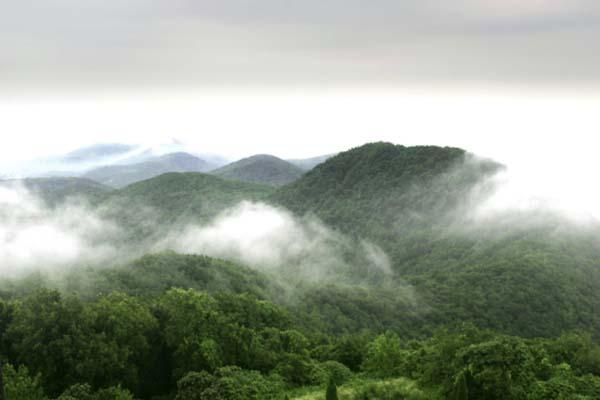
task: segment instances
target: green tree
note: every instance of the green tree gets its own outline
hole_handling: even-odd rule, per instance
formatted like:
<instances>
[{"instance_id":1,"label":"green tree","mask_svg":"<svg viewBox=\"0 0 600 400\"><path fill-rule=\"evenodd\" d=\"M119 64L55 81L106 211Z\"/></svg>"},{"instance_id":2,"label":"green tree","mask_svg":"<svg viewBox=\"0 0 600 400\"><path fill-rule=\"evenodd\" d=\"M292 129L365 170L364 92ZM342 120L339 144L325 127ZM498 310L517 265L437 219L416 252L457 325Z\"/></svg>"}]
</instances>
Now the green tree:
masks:
<instances>
[{"instance_id":1,"label":"green tree","mask_svg":"<svg viewBox=\"0 0 600 400\"><path fill-rule=\"evenodd\" d=\"M492 400L525 399L527 391L535 382L535 362L530 350L522 340L517 338L501 337L493 340L469 346L458 353L458 357L464 366L462 373L469 373L468 395L476 399L481 398Z\"/></svg>"},{"instance_id":2,"label":"green tree","mask_svg":"<svg viewBox=\"0 0 600 400\"><path fill-rule=\"evenodd\" d=\"M216 300L206 293L193 290L171 289L160 299L160 306L165 316L164 327L165 340L172 352L176 367L175 373L176 377L183 377L187 372L204 370L213 371L222 365L222 358L221 349L217 340L224 327L218 311Z\"/></svg>"},{"instance_id":3,"label":"green tree","mask_svg":"<svg viewBox=\"0 0 600 400\"><path fill-rule=\"evenodd\" d=\"M26 367L22 366L15 368L12 365L6 364L3 369L6 398L12 400L44 400L46 399L39 375L32 377Z\"/></svg>"},{"instance_id":4,"label":"green tree","mask_svg":"<svg viewBox=\"0 0 600 400\"><path fill-rule=\"evenodd\" d=\"M466 373L461 373L458 378L455 384L454 392L452 396L452 400L469 400L468 388L467 384Z\"/></svg>"},{"instance_id":5,"label":"green tree","mask_svg":"<svg viewBox=\"0 0 600 400\"><path fill-rule=\"evenodd\" d=\"M403 372L407 357L408 352L402 349L399 337L394 333L389 331L378 337L368 345L367 353L363 367L365 371L373 375L381 377L390 377L399 375Z\"/></svg>"},{"instance_id":6,"label":"green tree","mask_svg":"<svg viewBox=\"0 0 600 400\"><path fill-rule=\"evenodd\" d=\"M272 377L266 378L256 371L251 371L243 370L237 367L225 367L217 370L214 375L209 374L205 372L191 372L187 374L178 382L178 389L176 400L266 400L277 399L281 396L283 387L282 383L276 376Z\"/></svg>"},{"instance_id":7,"label":"green tree","mask_svg":"<svg viewBox=\"0 0 600 400\"><path fill-rule=\"evenodd\" d=\"M326 400L338 400L337 387L333 379L330 379L326 390Z\"/></svg>"},{"instance_id":8,"label":"green tree","mask_svg":"<svg viewBox=\"0 0 600 400\"><path fill-rule=\"evenodd\" d=\"M61 295L57 291L39 290L16 304L13 320L6 334L12 344L12 349L17 363L25 365L35 374L41 374L43 385L49 394L54 395L58 394L67 387L86 378L83 365L90 364L96 355L91 329L93 320L81 301L73 297L63 300Z\"/></svg>"}]
</instances>

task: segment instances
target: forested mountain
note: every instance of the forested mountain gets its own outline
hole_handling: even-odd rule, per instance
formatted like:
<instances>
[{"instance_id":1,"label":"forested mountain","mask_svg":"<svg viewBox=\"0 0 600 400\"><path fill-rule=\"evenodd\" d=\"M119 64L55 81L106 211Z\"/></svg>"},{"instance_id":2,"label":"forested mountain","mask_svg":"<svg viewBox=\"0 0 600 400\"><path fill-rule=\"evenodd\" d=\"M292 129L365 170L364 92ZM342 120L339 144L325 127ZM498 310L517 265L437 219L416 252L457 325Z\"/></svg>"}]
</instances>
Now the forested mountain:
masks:
<instances>
[{"instance_id":1,"label":"forested mountain","mask_svg":"<svg viewBox=\"0 0 600 400\"><path fill-rule=\"evenodd\" d=\"M330 154L326 155L319 156L303 159L293 159L285 160L298 167L304 171L308 171L312 169L319 164L323 163L328 159L334 156L336 154Z\"/></svg>"},{"instance_id":2,"label":"forested mountain","mask_svg":"<svg viewBox=\"0 0 600 400\"><path fill-rule=\"evenodd\" d=\"M108 193L114 189L89 179L83 178L67 177L69 178L31 178L19 180L14 180L0 181L0 185L6 185L10 187L17 187L21 186L40 198L50 205L60 204L70 198L78 198L94 202L103 198Z\"/></svg>"},{"instance_id":3,"label":"forested mountain","mask_svg":"<svg viewBox=\"0 0 600 400\"><path fill-rule=\"evenodd\" d=\"M136 211L142 211L142 219L144 208L150 208L152 214L161 224L149 228L154 231L159 230L169 224L184 221L188 222L195 221L205 222L227 208L235 205L243 200L264 200L274 189L267 185L226 180L209 174L188 172L189 173L167 173L144 181L138 182L116 191L112 192L102 205L107 209L126 214L130 217L136 215Z\"/></svg>"},{"instance_id":4,"label":"forested mountain","mask_svg":"<svg viewBox=\"0 0 600 400\"><path fill-rule=\"evenodd\" d=\"M283 187L251 183L200 173L166 173L113 191L85 180L96 200L91 202L98 219L116 222L124 229L112 240L131 252L101 264L40 273L0 279L0 354L8 363L4 369L9 400L77 399L234 400L332 399L345 400L480 400L591 400L600 398L600 231L594 223L579 225L551 211L500 211L477 213L496 190L494 177L504 166L492 161L480 159L460 149L430 146L406 147L383 143L372 143L338 154ZM226 224L203 235L230 250L232 255L218 259L199 254L179 254L152 246L167 236L183 241L183 226L204 225L242 201L260 202L265 218ZM283 268L237 262L238 249L255 254L274 252ZM275 227L277 235L260 236L262 243L246 239L264 226ZM133 254L151 253L131 261Z\"/></svg>"},{"instance_id":5,"label":"forested mountain","mask_svg":"<svg viewBox=\"0 0 600 400\"><path fill-rule=\"evenodd\" d=\"M96 168L86 173L84 177L88 178L109 186L117 188L121 188L133 183L148 179L169 172L205 172L213 168L213 165L195 156L185 153L172 153L161 156L154 157L146 161L138 163L123 165L113 165Z\"/></svg>"},{"instance_id":6,"label":"forested mountain","mask_svg":"<svg viewBox=\"0 0 600 400\"><path fill-rule=\"evenodd\" d=\"M303 170L291 163L270 155L256 155L235 162L215 170L210 173L226 179L267 184L277 186L291 182L297 179L303 174Z\"/></svg>"},{"instance_id":7,"label":"forested mountain","mask_svg":"<svg viewBox=\"0 0 600 400\"><path fill-rule=\"evenodd\" d=\"M436 147L405 147L376 142L341 154L318 166L300 179L274 193L272 200L300 214L311 213L345 233L368 238L383 248L390 257L397 278L412 283L424 302L431 308L427 319L435 323L467 320L508 333L531 336L555 335L565 329L584 328L600 332L600 293L594 290L600 283L600 237L598 228L580 229L565 219L550 213L506 213L475 222L469 213L486 195L486 179L502 167L490 161L474 159L462 150Z\"/></svg>"}]
</instances>

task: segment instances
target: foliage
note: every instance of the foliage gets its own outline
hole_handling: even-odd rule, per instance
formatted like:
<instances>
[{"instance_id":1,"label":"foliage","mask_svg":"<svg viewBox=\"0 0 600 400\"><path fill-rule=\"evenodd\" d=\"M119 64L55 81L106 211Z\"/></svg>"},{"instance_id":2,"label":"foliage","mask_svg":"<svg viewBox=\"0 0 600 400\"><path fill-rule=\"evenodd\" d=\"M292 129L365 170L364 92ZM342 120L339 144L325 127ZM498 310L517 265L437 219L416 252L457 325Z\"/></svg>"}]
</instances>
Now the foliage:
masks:
<instances>
[{"instance_id":1,"label":"foliage","mask_svg":"<svg viewBox=\"0 0 600 400\"><path fill-rule=\"evenodd\" d=\"M184 376L178 383L178 392L175 400L266 400L280 398L282 390L282 385L276 376L270 377L265 377L255 371L246 371L236 367L225 367L217 370L214 375L209 374L205 372L191 372Z\"/></svg>"},{"instance_id":2,"label":"foliage","mask_svg":"<svg viewBox=\"0 0 600 400\"><path fill-rule=\"evenodd\" d=\"M128 224L127 239L141 242L175 224L206 220L242 199L275 201L300 214L311 213L354 240L368 239L389 253L391 273L370 274L352 254L343 254L344 261L360 265L334 283L291 283L225 260L166 252L145 256L132 262L95 269L82 267L68 273L58 284L37 274L18 280L3 279L0 294L0 353L10 365L5 368L7 390L11 399L57 398L64 400L153 399L273 399L290 398L322 399L330 381L340 399L518 399L600 399L600 298L599 239L597 228L576 229L553 216L541 215L514 229L515 216L475 226L463 211L471 205L469 198L500 166L468 157L463 150L432 147L407 148L378 142L343 153L316 167L294 183L276 190L268 186L229 181L203 174L168 174L110 193L101 203L99 212Z\"/></svg>"},{"instance_id":3,"label":"foliage","mask_svg":"<svg viewBox=\"0 0 600 400\"><path fill-rule=\"evenodd\" d=\"M379 336L372 342L368 345L366 358L363 366L363 370L369 373L382 378L387 378L397 376L406 371L406 366L407 352L402 349L399 337L394 333L389 331Z\"/></svg>"},{"instance_id":4,"label":"foliage","mask_svg":"<svg viewBox=\"0 0 600 400\"><path fill-rule=\"evenodd\" d=\"M112 387L95 391L92 388L89 384L75 384L67 389L59 396L57 400L70 400L74 399L79 400L134 400L134 399L130 392L119 387Z\"/></svg>"},{"instance_id":5,"label":"foliage","mask_svg":"<svg viewBox=\"0 0 600 400\"><path fill-rule=\"evenodd\" d=\"M402 379L390 381L384 381L380 383L370 383L357 390L353 395L352 400L397 400L401 399L412 400L425 400L430 398L412 382Z\"/></svg>"},{"instance_id":6,"label":"foliage","mask_svg":"<svg viewBox=\"0 0 600 400\"><path fill-rule=\"evenodd\" d=\"M330 379L330 380L327 386L326 393L326 397L325 395L326 400L338 400L337 388L336 384L333 379Z\"/></svg>"},{"instance_id":7,"label":"foliage","mask_svg":"<svg viewBox=\"0 0 600 400\"><path fill-rule=\"evenodd\" d=\"M40 375L31 377L27 368L23 366L16 368L9 364L6 364L2 370L5 384L5 392L7 398L13 400L43 400L47 399L44 392L41 382Z\"/></svg>"}]
</instances>

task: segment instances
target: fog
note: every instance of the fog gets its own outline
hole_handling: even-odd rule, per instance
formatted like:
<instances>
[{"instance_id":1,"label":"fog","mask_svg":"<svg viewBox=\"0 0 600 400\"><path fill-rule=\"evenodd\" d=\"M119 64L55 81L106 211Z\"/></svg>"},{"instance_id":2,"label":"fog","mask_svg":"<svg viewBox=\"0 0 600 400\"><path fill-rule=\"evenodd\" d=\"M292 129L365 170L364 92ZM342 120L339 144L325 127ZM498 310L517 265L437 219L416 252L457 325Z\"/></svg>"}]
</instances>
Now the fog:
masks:
<instances>
[{"instance_id":1,"label":"fog","mask_svg":"<svg viewBox=\"0 0 600 400\"><path fill-rule=\"evenodd\" d=\"M409 87L401 90L363 90L350 88L346 90L230 91L209 91L193 94L155 93L106 97L41 98L35 101L24 99L0 102L1 130L10 133L0 150L0 176L6 173L7 159L16 163L23 158L42 157L48 152L59 153L96 142L138 143L148 148L167 142L174 136L185 144L188 152L220 154L229 159L239 159L254 154L267 153L286 159L336 153L369 142L382 140L404 145L433 145L458 147L506 165L509 182L498 202L512 207L539 201L573 213L600 216L600 190L592 184L600 167L596 152L598 145L600 96L593 92L560 90L536 90L497 87L487 90L475 88L422 88Z\"/></svg>"},{"instance_id":2,"label":"fog","mask_svg":"<svg viewBox=\"0 0 600 400\"><path fill-rule=\"evenodd\" d=\"M57 272L74 267L124 264L144 254L169 249L184 253L202 254L235 261L261 271L316 282L332 281L342 276L384 276L392 274L391 260L382 248L362 238L352 238L324 224L313 215L299 216L269 204L245 201L223 211L209 221L202 223L182 223L179 218L176 226L162 224L157 217L161 212L145 206L116 201L103 203L98 207L92 207L80 199L71 199L52 207L18 184L0 185L0 271L6 276L22 275L34 271ZM580 226L597 220L596 188L589 179L595 170L573 171L570 163L545 161L540 149L528 170L526 165L517 163L514 170L510 164L485 177L451 215L427 215L425 221L439 220L435 224L453 223L470 232L481 232L479 228L504 234L510 230L528 228L535 224L547 224L549 215L563 225ZM462 182L461 174L471 174L478 163L489 161L469 154L466 162L443 176L442 180ZM410 225L402 226L403 218L415 218L412 214L397 218L390 214L390 220L398 224L397 234L401 236ZM425 190L420 196L432 195L424 188L414 187L410 190ZM594 161L583 157L575 166ZM132 232L140 232L143 237L131 238ZM569 179L571 172L576 178Z\"/></svg>"},{"instance_id":3,"label":"fog","mask_svg":"<svg viewBox=\"0 0 600 400\"><path fill-rule=\"evenodd\" d=\"M52 274L67 272L72 268L92 267L99 268L126 263L146 253L173 250L183 253L201 254L235 261L266 273L291 275L298 279L315 282L334 279L352 272L357 272L362 276L391 274L389 258L379 247L365 240L353 240L327 227L315 217L298 217L285 210L263 203L243 202L222 212L207 223L170 226L159 223L156 218L157 210L142 206L112 202L94 208L77 198L70 198L56 206L51 207L20 184L0 185L0 273L5 277L18 278L33 272ZM137 228L126 224L135 223L146 232L152 232L149 237L135 239L129 236ZM118 215L123 212L133 216L127 222L119 221Z\"/></svg>"},{"instance_id":4,"label":"fog","mask_svg":"<svg viewBox=\"0 0 600 400\"><path fill-rule=\"evenodd\" d=\"M74 201L51 209L24 188L18 185L0 186L0 273L5 277L13 277L34 271L49 272L58 272L75 266L79 267L88 264L98 264L109 260L116 255L116 250L106 238L117 236L119 228L114 224L99 217L89 208L83 204Z\"/></svg>"},{"instance_id":5,"label":"fog","mask_svg":"<svg viewBox=\"0 0 600 400\"><path fill-rule=\"evenodd\" d=\"M315 217L298 217L285 210L270 205L245 201L230 209L224 211L208 224L202 226L194 225L173 231L166 240L158 244L159 248L171 248L179 252L203 254L215 257L235 260L263 271L291 274L297 278L319 281L339 278L352 270L362 270L363 274L391 274L390 262L383 250L368 241L356 242L326 226Z\"/></svg>"}]
</instances>

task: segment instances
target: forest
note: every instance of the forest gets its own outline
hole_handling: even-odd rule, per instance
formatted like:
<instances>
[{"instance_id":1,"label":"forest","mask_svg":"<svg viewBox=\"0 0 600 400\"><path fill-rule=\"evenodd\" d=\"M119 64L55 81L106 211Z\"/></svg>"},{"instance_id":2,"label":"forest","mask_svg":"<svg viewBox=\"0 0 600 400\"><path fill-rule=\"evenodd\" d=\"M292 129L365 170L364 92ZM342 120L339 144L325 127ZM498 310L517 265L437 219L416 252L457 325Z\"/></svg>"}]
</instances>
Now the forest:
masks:
<instances>
[{"instance_id":1,"label":"forest","mask_svg":"<svg viewBox=\"0 0 600 400\"><path fill-rule=\"evenodd\" d=\"M475 216L471 212L493 192L493 178L504 166L454 148L397 146L386 143L373 143L336 155L285 186L278 187L228 180L200 173L166 174L113 191L94 192L86 201L96 214L125 225L118 235L107 240L122 253L99 265L83 262L51 272L34 269L25 274L0 279L0 354L7 400L106 400L113 399L200 400L287 399L310 400L489 399L493 400L600 399L600 227L580 227L550 211ZM263 203L296 224L289 231L317 235L317 242L294 254L292 241L273 241L272 246L287 246L267 268L271 258L248 258L243 251L227 253L229 247L205 246L206 254L177 247L183 239L178 236L164 248L155 244L184 230L186 223L206 224L243 200ZM48 196L48 208L58 207L65 201L55 189ZM214 229L207 232L216 236L223 231Z\"/></svg>"}]
</instances>

